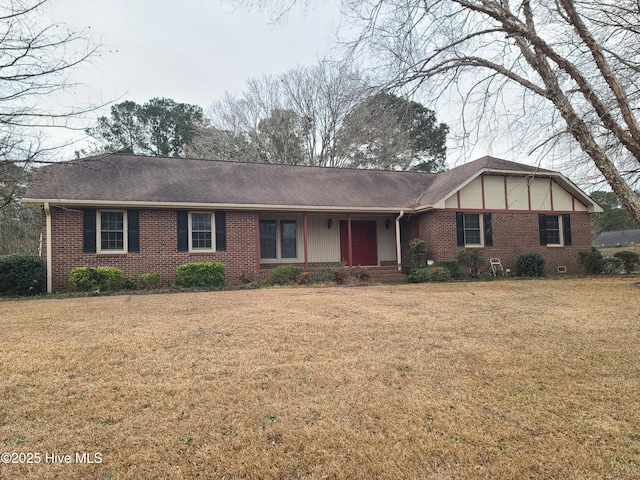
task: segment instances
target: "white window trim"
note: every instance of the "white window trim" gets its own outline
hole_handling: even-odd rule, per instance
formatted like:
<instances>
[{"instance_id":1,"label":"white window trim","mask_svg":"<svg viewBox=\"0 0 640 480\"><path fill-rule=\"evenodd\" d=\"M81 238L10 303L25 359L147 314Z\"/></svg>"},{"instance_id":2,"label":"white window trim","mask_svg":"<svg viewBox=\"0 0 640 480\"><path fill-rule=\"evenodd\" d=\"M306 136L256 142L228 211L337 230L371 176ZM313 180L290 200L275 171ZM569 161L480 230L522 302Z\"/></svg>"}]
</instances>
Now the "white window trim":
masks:
<instances>
[{"instance_id":1,"label":"white window trim","mask_svg":"<svg viewBox=\"0 0 640 480\"><path fill-rule=\"evenodd\" d=\"M546 214L545 217L554 216L558 217L559 235L559 239L560 243L547 243L546 246L549 247L553 248L558 247L564 247L564 236L563 219L563 215L559 214ZM545 227L546 229L546 224Z\"/></svg>"},{"instance_id":2,"label":"white window trim","mask_svg":"<svg viewBox=\"0 0 640 480\"><path fill-rule=\"evenodd\" d=\"M265 264L272 263L298 263L302 261L301 254L302 249L301 246L301 240L300 229L301 219L296 216L271 216L267 217L260 217L259 221L276 221L276 258L262 258L262 252L260 252L260 262ZM296 258L281 258L281 221L295 221L296 227Z\"/></svg>"},{"instance_id":3,"label":"white window trim","mask_svg":"<svg viewBox=\"0 0 640 480\"><path fill-rule=\"evenodd\" d=\"M479 213L467 212L463 214L463 228L464 232L465 248L484 248L485 235L484 234L484 213ZM465 216L475 214L479 215L480 239L480 244L472 243L467 243L466 233Z\"/></svg>"},{"instance_id":4,"label":"white window trim","mask_svg":"<svg viewBox=\"0 0 640 480\"><path fill-rule=\"evenodd\" d=\"M98 210L96 214L96 254L128 254L128 225L127 210ZM102 249L102 239L101 216L102 213L123 213L123 250Z\"/></svg>"},{"instance_id":5,"label":"white window trim","mask_svg":"<svg viewBox=\"0 0 640 480\"><path fill-rule=\"evenodd\" d=\"M212 252L216 252L216 235L215 216L214 212L200 211L188 211L188 251L192 253ZM210 216L211 222L211 248L193 248L192 237L192 214L205 214Z\"/></svg>"}]
</instances>

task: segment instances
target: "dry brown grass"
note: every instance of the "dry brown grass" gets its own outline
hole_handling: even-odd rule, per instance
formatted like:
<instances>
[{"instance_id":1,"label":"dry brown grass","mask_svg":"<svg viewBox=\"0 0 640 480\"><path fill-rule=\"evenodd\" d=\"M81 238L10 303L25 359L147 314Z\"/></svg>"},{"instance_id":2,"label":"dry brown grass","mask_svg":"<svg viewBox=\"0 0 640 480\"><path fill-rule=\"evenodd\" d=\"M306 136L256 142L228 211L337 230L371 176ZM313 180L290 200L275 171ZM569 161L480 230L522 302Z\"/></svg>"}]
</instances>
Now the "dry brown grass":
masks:
<instances>
[{"instance_id":1,"label":"dry brown grass","mask_svg":"<svg viewBox=\"0 0 640 480\"><path fill-rule=\"evenodd\" d=\"M253 291L75 298L0 302L1 354L0 451L59 454L102 453L101 464L0 465L0 478L180 479L184 478L497 479L640 479L639 289L634 280L606 278L337 288L276 288Z\"/></svg>"}]
</instances>

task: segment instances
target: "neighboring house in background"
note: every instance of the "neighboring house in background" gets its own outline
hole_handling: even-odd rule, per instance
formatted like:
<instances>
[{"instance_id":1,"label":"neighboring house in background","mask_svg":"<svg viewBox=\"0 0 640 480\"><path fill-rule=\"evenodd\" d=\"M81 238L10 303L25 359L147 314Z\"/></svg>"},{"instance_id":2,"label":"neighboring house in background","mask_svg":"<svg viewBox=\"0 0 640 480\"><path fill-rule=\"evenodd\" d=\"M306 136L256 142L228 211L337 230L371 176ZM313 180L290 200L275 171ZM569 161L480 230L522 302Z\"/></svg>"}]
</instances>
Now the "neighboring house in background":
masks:
<instances>
[{"instance_id":1,"label":"neighboring house in background","mask_svg":"<svg viewBox=\"0 0 640 480\"><path fill-rule=\"evenodd\" d=\"M609 257L620 251L631 251L640 254L640 229L636 229L632 230L602 232L595 237L592 243L592 246L597 248L602 254Z\"/></svg>"},{"instance_id":2,"label":"neighboring house in background","mask_svg":"<svg viewBox=\"0 0 640 480\"><path fill-rule=\"evenodd\" d=\"M43 207L42 254L47 261L49 290L67 289L70 271L76 267L107 265L121 268L126 276L159 271L165 284L173 282L177 265L199 261L216 261L225 264L228 284L240 283L242 278L266 275L270 269L279 264L297 264L312 271L341 261L350 266L399 268L411 238L420 237L426 241L428 258L436 260L453 259L464 249L479 249L489 270L489 258L499 257L505 267L515 271L517 256L523 253L540 253L546 258L547 272L578 272L577 253L591 248L589 213L602 209L562 174L488 156L442 173L341 169L108 154L39 168L23 202Z\"/></svg>"}]
</instances>

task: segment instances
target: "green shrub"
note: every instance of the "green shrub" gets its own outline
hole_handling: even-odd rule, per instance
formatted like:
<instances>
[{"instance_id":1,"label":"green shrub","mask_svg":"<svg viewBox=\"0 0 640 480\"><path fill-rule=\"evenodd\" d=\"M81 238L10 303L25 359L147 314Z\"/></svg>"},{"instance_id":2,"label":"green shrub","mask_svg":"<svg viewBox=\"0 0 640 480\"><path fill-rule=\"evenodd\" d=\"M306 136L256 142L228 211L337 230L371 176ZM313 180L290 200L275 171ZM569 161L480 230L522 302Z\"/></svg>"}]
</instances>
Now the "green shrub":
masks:
<instances>
[{"instance_id":1,"label":"green shrub","mask_svg":"<svg viewBox=\"0 0 640 480\"><path fill-rule=\"evenodd\" d=\"M611 275L620 273L624 263L622 259L614 257L611 257L603 259L603 263L602 272L607 275Z\"/></svg>"},{"instance_id":2,"label":"green shrub","mask_svg":"<svg viewBox=\"0 0 640 480\"><path fill-rule=\"evenodd\" d=\"M332 278L333 282L337 285L344 285L347 281L348 276L348 272L346 267L340 266L342 267L336 267L332 269Z\"/></svg>"},{"instance_id":3,"label":"green shrub","mask_svg":"<svg viewBox=\"0 0 640 480\"><path fill-rule=\"evenodd\" d=\"M585 271L589 274L598 274L602 273L604 264L604 260L601 252L594 247L593 246L590 252L578 252L578 261Z\"/></svg>"},{"instance_id":4,"label":"green shrub","mask_svg":"<svg viewBox=\"0 0 640 480\"><path fill-rule=\"evenodd\" d=\"M296 279L304 270L303 268L297 265L279 265L272 270L269 275L268 279L268 283L275 285L283 285L292 284L296 283Z\"/></svg>"},{"instance_id":5,"label":"green shrub","mask_svg":"<svg viewBox=\"0 0 640 480\"><path fill-rule=\"evenodd\" d=\"M153 289L159 289L162 282L162 278L160 273L143 273L138 277L137 282L137 288L150 290Z\"/></svg>"},{"instance_id":6,"label":"green shrub","mask_svg":"<svg viewBox=\"0 0 640 480\"><path fill-rule=\"evenodd\" d=\"M431 282L440 282L447 281L451 279L451 272L447 268L443 267L433 266L428 267L416 270L408 275L409 281L414 283Z\"/></svg>"},{"instance_id":7,"label":"green shrub","mask_svg":"<svg viewBox=\"0 0 640 480\"><path fill-rule=\"evenodd\" d=\"M528 277L541 277L545 275L545 260L543 256L539 254L521 254L517 260L517 275Z\"/></svg>"},{"instance_id":8,"label":"green shrub","mask_svg":"<svg viewBox=\"0 0 640 480\"><path fill-rule=\"evenodd\" d=\"M482 260L481 253L477 250L465 250L458 253L457 259L459 266L462 270L466 270L470 272L478 273Z\"/></svg>"},{"instance_id":9,"label":"green shrub","mask_svg":"<svg viewBox=\"0 0 640 480\"><path fill-rule=\"evenodd\" d=\"M463 274L463 270L459 262L455 258L451 260L441 260L434 263L431 267L443 267L450 271L452 278L457 279L462 278Z\"/></svg>"},{"instance_id":10,"label":"green shrub","mask_svg":"<svg viewBox=\"0 0 640 480\"><path fill-rule=\"evenodd\" d=\"M351 267L348 272L350 277L354 280L359 283L368 283L371 281L371 277L368 271L360 267Z\"/></svg>"},{"instance_id":11,"label":"green shrub","mask_svg":"<svg viewBox=\"0 0 640 480\"><path fill-rule=\"evenodd\" d=\"M299 285L308 285L312 283L312 276L310 272L301 272L296 278L296 283Z\"/></svg>"},{"instance_id":12,"label":"green shrub","mask_svg":"<svg viewBox=\"0 0 640 480\"><path fill-rule=\"evenodd\" d=\"M193 263L183 264L177 267L175 286L183 288L214 288L222 286L225 280L225 268L223 264L216 262L197 262Z\"/></svg>"},{"instance_id":13,"label":"green shrub","mask_svg":"<svg viewBox=\"0 0 640 480\"><path fill-rule=\"evenodd\" d=\"M13 254L0 256L0 295L5 296L21 296L36 295L45 292L46 288L46 268L44 263L40 257L32 254Z\"/></svg>"},{"instance_id":14,"label":"green shrub","mask_svg":"<svg viewBox=\"0 0 640 480\"><path fill-rule=\"evenodd\" d=\"M622 251L614 254L614 257L619 258L623 262L626 273L629 274L636 270L640 262L640 255L634 252L630 251Z\"/></svg>"},{"instance_id":15,"label":"green shrub","mask_svg":"<svg viewBox=\"0 0 640 480\"><path fill-rule=\"evenodd\" d=\"M125 281L122 271L119 268L104 266L98 267L79 267L72 270L70 276L70 284L75 290L92 292L113 291L121 289L124 285Z\"/></svg>"},{"instance_id":16,"label":"green shrub","mask_svg":"<svg viewBox=\"0 0 640 480\"><path fill-rule=\"evenodd\" d=\"M426 242L419 238L414 238L409 241L409 257L411 264L411 270L415 270L423 268L426 266Z\"/></svg>"}]
</instances>

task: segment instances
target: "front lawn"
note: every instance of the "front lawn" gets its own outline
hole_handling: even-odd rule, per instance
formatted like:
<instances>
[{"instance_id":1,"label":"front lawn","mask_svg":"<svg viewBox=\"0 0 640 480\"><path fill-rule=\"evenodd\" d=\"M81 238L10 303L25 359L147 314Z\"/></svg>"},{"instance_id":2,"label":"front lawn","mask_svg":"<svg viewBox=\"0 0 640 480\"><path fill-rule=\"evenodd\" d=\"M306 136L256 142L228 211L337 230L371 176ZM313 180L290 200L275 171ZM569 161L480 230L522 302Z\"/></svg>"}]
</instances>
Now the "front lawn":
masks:
<instances>
[{"instance_id":1,"label":"front lawn","mask_svg":"<svg viewBox=\"0 0 640 480\"><path fill-rule=\"evenodd\" d=\"M0 452L16 453L0 462L0 478L189 479L193 478L488 479L627 479L640 478L640 292L636 278L533 280L340 288L301 287L219 292L0 301L0 446Z\"/></svg>"}]
</instances>

